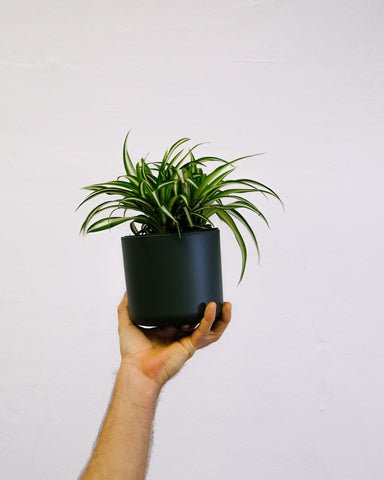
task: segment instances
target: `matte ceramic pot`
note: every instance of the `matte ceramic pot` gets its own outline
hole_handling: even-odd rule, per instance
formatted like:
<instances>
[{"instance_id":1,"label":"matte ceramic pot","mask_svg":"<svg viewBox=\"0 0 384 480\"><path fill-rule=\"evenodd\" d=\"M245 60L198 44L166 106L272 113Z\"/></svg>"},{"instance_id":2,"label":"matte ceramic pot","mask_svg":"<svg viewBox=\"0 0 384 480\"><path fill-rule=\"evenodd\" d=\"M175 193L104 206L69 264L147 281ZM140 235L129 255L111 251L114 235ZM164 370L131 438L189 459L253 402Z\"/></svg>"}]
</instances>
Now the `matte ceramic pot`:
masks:
<instances>
[{"instance_id":1,"label":"matte ceramic pot","mask_svg":"<svg viewBox=\"0 0 384 480\"><path fill-rule=\"evenodd\" d=\"M178 325L199 323L204 313L205 306L213 300L217 305L216 318L220 318L223 300L220 242L220 231L216 228L204 230L198 230L182 233L180 238L175 234L155 234L139 236L134 235L122 237L122 245L125 275L130 317L135 324L146 326Z\"/></svg>"}]
</instances>

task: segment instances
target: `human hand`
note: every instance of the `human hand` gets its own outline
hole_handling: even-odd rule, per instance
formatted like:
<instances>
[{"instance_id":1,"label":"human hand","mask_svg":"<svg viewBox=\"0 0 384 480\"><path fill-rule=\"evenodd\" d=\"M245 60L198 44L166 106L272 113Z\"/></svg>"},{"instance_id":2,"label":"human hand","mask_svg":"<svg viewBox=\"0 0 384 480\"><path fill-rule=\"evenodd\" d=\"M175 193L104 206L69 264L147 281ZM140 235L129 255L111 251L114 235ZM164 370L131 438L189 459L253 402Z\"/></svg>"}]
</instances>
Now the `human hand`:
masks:
<instances>
[{"instance_id":1,"label":"human hand","mask_svg":"<svg viewBox=\"0 0 384 480\"><path fill-rule=\"evenodd\" d=\"M192 357L197 350L205 347L217 341L226 329L231 319L231 303L225 301L223 305L221 318L215 321L216 304L212 302L207 305L202 319L198 327L193 326L173 327L159 327L151 329L144 329L133 324L129 316L127 294L125 294L118 308L118 328L120 343L120 350L122 358L122 364L127 364L135 368L138 373L148 378L161 387L178 372L187 360Z\"/></svg>"}]
</instances>

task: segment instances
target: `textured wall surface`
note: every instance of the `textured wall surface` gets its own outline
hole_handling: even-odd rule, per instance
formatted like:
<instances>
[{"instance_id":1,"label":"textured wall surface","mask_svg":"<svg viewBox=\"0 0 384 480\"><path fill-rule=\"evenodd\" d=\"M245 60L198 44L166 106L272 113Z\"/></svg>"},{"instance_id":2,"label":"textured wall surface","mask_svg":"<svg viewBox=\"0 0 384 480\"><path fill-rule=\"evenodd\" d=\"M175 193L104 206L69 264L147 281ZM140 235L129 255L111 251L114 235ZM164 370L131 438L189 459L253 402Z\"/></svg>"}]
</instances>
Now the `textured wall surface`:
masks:
<instances>
[{"instance_id":1,"label":"textured wall surface","mask_svg":"<svg viewBox=\"0 0 384 480\"><path fill-rule=\"evenodd\" d=\"M132 129L130 148L134 157L148 154L154 161L176 139L188 135L195 143L210 141L199 152L231 158L257 152L267 152L238 166L240 174L259 179L279 191L286 204L285 214L276 202L260 200L259 205L270 220L270 231L260 222L254 223L261 246L261 265L252 247L243 283L236 287L241 264L238 248L228 229L221 225L225 298L233 303L233 323L219 343L199 353L165 389L158 405L149 480L302 480L383 480L384 389L383 258L382 206L384 99L384 6L381 0L238 0L196 0L192 2L146 0L76 1L39 0L19 2L2 0L0 20L0 166L1 170L0 313L0 476L4 479L74 479L86 462L108 402L119 360L116 309L124 290L120 239L126 227L82 238L77 234L87 209L74 213L75 206L84 198L83 185L113 179L122 173L121 145L126 131Z\"/></svg>"}]
</instances>

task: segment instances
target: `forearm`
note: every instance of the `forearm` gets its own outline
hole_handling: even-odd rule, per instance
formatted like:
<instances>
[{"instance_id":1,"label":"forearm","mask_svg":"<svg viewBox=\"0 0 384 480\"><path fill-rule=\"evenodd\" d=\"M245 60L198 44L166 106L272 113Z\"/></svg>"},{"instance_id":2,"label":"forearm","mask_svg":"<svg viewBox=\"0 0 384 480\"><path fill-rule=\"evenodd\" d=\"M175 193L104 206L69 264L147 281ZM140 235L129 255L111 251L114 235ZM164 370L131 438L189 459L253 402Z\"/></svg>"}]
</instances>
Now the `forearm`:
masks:
<instances>
[{"instance_id":1,"label":"forearm","mask_svg":"<svg viewBox=\"0 0 384 480\"><path fill-rule=\"evenodd\" d=\"M112 399L95 449L89 464L83 476L82 480L134 480L141 480L145 478L153 418L160 389L156 384L142 375L129 365L122 363L117 375Z\"/></svg>"}]
</instances>

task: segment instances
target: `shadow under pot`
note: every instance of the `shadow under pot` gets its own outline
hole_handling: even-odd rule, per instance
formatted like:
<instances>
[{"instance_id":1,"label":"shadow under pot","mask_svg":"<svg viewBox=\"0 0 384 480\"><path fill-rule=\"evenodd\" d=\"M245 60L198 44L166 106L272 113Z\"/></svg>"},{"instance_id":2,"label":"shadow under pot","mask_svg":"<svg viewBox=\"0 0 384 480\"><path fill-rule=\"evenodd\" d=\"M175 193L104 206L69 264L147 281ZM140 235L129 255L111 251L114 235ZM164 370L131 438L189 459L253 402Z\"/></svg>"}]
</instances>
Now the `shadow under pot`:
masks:
<instances>
[{"instance_id":1,"label":"shadow under pot","mask_svg":"<svg viewBox=\"0 0 384 480\"><path fill-rule=\"evenodd\" d=\"M122 237L122 244L124 267L130 317L135 324L145 326L162 326L192 324L200 323L206 306L211 300L217 304L216 319L220 317L223 303L223 298L220 241L220 232L218 228L203 230L197 230L181 233L181 239L176 233L156 234L137 236L133 235Z\"/></svg>"}]
</instances>

